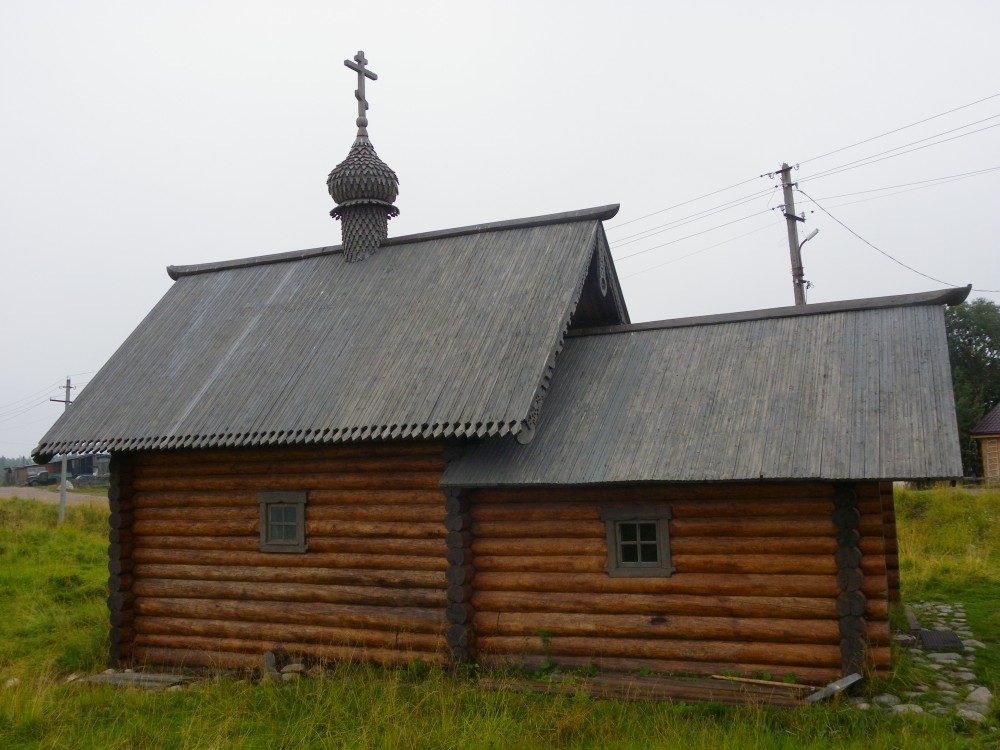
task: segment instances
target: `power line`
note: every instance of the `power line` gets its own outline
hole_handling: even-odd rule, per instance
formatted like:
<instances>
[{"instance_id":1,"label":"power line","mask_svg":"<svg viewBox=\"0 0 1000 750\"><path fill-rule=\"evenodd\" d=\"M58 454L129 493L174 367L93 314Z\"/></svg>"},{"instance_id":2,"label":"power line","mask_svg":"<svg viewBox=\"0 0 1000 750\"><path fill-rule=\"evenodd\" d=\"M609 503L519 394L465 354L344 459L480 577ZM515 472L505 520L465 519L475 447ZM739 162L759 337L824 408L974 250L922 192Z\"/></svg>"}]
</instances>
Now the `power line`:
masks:
<instances>
[{"instance_id":1,"label":"power line","mask_svg":"<svg viewBox=\"0 0 1000 750\"><path fill-rule=\"evenodd\" d=\"M857 238L884 256L901 266L917 274L935 282L951 287L956 287L961 286L950 283L924 273L901 261L878 247L860 235L834 216L813 198L799 188L799 192L804 195L833 220ZM998 292L999 290L977 289L973 291L986 292Z\"/></svg>"},{"instance_id":2,"label":"power line","mask_svg":"<svg viewBox=\"0 0 1000 750\"><path fill-rule=\"evenodd\" d=\"M723 188L712 191L691 199L653 212L640 217L606 227L606 231L611 231L621 227L650 217L697 201L726 191L745 184L756 181L760 177L753 177Z\"/></svg>"},{"instance_id":3,"label":"power line","mask_svg":"<svg viewBox=\"0 0 1000 750\"><path fill-rule=\"evenodd\" d=\"M644 269L625 275L621 276L622 279L626 279L655 270L664 266L672 264L679 261L721 246L750 235L758 233L762 231L775 228L773 224L770 223L759 228L736 236L693 252L678 256L666 261Z\"/></svg>"},{"instance_id":4,"label":"power line","mask_svg":"<svg viewBox=\"0 0 1000 750\"><path fill-rule=\"evenodd\" d=\"M801 164L817 160L881 138L916 126L989 100L1000 97L1000 92L994 94L969 103L897 128L886 132L863 140L799 162Z\"/></svg>"},{"instance_id":5,"label":"power line","mask_svg":"<svg viewBox=\"0 0 1000 750\"><path fill-rule=\"evenodd\" d=\"M621 261L627 259L664 247L722 228L766 213L774 209L767 209L754 213L689 235L655 246L634 252L617 258L616 261Z\"/></svg>"},{"instance_id":6,"label":"power line","mask_svg":"<svg viewBox=\"0 0 1000 750\"><path fill-rule=\"evenodd\" d=\"M52 384L21 398L15 400L6 404L0 405L0 412L16 405L22 402L34 399L47 392L52 390L60 385L61 380L57 380Z\"/></svg>"},{"instance_id":7,"label":"power line","mask_svg":"<svg viewBox=\"0 0 1000 750\"><path fill-rule=\"evenodd\" d=\"M688 224L751 202L773 192L773 188L758 192L730 202L687 216L672 221L617 240L611 246L615 248L651 237L681 226Z\"/></svg>"},{"instance_id":8,"label":"power line","mask_svg":"<svg viewBox=\"0 0 1000 750\"><path fill-rule=\"evenodd\" d=\"M800 182L818 179L865 166L945 143L994 128L1000 127L1000 123L992 125L935 142L897 153L893 154L891 152L939 136L952 131L947 131L920 140L847 163L838 167L834 167L807 178L801 179ZM986 119L993 119L1000 116L996 116ZM969 125L957 129L961 129ZM882 154L890 154L885 156ZM879 156L883 157L875 159Z\"/></svg>"},{"instance_id":9,"label":"power line","mask_svg":"<svg viewBox=\"0 0 1000 750\"><path fill-rule=\"evenodd\" d=\"M925 185L933 188L933 184L927 185L927 183L935 183L950 181L979 175L995 171L1000 170L1000 166L992 167L973 171L912 182L872 189L865 190L825 197L820 200L830 200L876 192L878 192L917 185Z\"/></svg>"}]
</instances>

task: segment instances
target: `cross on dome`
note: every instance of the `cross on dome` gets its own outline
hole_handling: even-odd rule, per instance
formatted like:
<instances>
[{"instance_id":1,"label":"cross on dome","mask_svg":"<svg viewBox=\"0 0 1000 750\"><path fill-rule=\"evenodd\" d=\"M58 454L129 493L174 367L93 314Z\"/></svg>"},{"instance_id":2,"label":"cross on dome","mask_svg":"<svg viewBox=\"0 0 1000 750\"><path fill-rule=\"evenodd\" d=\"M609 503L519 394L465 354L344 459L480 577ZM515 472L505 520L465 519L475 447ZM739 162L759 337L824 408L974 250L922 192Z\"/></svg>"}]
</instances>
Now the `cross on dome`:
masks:
<instances>
[{"instance_id":1,"label":"cross on dome","mask_svg":"<svg viewBox=\"0 0 1000 750\"><path fill-rule=\"evenodd\" d=\"M358 117L356 122L359 129L358 134L367 136L366 130L368 122L366 115L369 106L365 96L365 78L377 81L377 75L365 67L369 61L364 56L363 51L359 50L353 59L344 61L345 66L357 72L358 76L358 87L355 92L355 96L358 102Z\"/></svg>"}]
</instances>

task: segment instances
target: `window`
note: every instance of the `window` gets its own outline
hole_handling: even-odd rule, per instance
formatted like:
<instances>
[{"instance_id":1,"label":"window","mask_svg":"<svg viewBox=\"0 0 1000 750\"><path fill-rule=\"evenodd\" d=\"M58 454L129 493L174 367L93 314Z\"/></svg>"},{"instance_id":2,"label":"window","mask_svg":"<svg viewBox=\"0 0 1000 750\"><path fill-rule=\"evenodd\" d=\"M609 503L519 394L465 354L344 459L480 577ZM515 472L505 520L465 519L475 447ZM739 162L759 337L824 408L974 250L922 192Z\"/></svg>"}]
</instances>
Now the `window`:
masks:
<instances>
[{"instance_id":1,"label":"window","mask_svg":"<svg viewBox=\"0 0 1000 750\"><path fill-rule=\"evenodd\" d=\"M671 563L669 540L669 521L672 516L669 507L653 506L639 509L602 508L601 517L606 525L606 533L608 560L606 570L610 577L669 577L675 570Z\"/></svg>"},{"instance_id":2,"label":"window","mask_svg":"<svg viewBox=\"0 0 1000 750\"><path fill-rule=\"evenodd\" d=\"M265 552L300 553L307 551L305 540L304 509L306 502L306 491L267 491L257 493L260 512L260 538L258 549Z\"/></svg>"}]
</instances>

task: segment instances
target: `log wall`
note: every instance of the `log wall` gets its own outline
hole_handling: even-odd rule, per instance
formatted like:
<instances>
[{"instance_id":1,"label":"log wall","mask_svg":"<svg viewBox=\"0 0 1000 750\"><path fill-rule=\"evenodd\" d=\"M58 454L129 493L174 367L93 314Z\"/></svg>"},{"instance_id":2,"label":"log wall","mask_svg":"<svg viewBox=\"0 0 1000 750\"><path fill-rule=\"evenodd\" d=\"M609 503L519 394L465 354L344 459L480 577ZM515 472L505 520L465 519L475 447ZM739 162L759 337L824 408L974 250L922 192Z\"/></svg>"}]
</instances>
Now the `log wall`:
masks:
<instances>
[{"instance_id":1,"label":"log wall","mask_svg":"<svg viewBox=\"0 0 1000 750\"><path fill-rule=\"evenodd\" d=\"M885 525L882 495L878 483L851 485L849 505L857 517L840 521L859 533L838 540L836 493L845 489L823 483L793 484L697 485L648 487L480 490L465 493L471 525L467 568L472 571L466 606L478 660L485 664L556 662L561 665L695 674L768 672L777 678L793 672L799 680L821 682L837 679L857 649L845 655L841 642L847 637L863 640L863 657L871 668L886 669L890 663ZM668 578L617 578L606 575L607 551L601 507L636 507L645 502L667 503L671 508L670 543L675 574ZM837 599L846 589L855 593L847 605Z\"/></svg>"},{"instance_id":2,"label":"log wall","mask_svg":"<svg viewBox=\"0 0 1000 750\"><path fill-rule=\"evenodd\" d=\"M445 465L442 444L402 444L138 453L119 457L117 478L119 534L112 531L112 564L120 568L112 595L113 655L119 663L236 667L259 666L262 653L280 646L290 654L323 659L360 659L386 663L447 662L445 503L438 484ZM308 550L303 554L260 552L258 492L265 490L306 490L305 533Z\"/></svg>"}]
</instances>

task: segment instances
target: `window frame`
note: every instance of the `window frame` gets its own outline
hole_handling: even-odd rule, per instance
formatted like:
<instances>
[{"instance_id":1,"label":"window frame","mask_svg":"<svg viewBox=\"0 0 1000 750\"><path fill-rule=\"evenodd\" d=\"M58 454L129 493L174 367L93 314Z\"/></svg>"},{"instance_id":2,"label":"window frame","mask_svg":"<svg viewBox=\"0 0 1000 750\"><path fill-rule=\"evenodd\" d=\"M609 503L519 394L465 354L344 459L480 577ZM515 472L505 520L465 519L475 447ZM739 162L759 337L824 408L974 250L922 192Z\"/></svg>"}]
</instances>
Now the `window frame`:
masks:
<instances>
[{"instance_id":1,"label":"window frame","mask_svg":"<svg viewBox=\"0 0 1000 750\"><path fill-rule=\"evenodd\" d=\"M307 503L307 491L260 491L257 496L260 516L260 536L257 549L262 552L287 553L305 553L308 549L305 539L305 507ZM295 509L295 539L276 541L271 538L271 526L270 509L276 506L291 507Z\"/></svg>"},{"instance_id":2,"label":"window frame","mask_svg":"<svg viewBox=\"0 0 1000 750\"><path fill-rule=\"evenodd\" d=\"M652 505L626 508L600 508L600 514L606 528L607 561L606 572L610 577L671 577L676 570L672 564L669 531L669 521L673 518L670 506ZM623 562L618 532L619 523L656 523L657 563Z\"/></svg>"}]
</instances>

